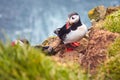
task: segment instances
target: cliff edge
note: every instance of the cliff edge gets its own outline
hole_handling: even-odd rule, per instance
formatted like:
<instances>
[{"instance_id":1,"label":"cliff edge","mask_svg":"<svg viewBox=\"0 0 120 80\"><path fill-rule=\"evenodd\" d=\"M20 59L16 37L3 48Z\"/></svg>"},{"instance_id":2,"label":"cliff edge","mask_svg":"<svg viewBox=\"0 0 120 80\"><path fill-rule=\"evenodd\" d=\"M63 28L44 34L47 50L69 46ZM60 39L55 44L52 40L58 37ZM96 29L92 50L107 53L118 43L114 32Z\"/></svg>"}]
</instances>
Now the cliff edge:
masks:
<instances>
[{"instance_id":1,"label":"cliff edge","mask_svg":"<svg viewBox=\"0 0 120 80\"><path fill-rule=\"evenodd\" d=\"M79 41L80 42L80 46L75 48L74 49L74 50L70 52L66 52L65 50L65 46L63 44L59 44L55 49L54 47L54 55L50 56L56 61L60 63L74 62L78 63L82 66L87 70L89 69L90 71L90 73L94 74L96 72L96 68L101 64L105 62L108 58L108 47L114 42L116 38L118 38L120 34L117 32L110 31L110 30L105 28L106 24L107 20L106 22L107 16L108 16L120 10L120 6L114 7L110 7L106 8L103 6L99 6L93 9L88 12L88 15L91 21L92 26L91 26L87 35L88 36ZM51 45L59 39L56 37L51 37L49 38L42 43L42 46L47 46Z\"/></svg>"}]
</instances>

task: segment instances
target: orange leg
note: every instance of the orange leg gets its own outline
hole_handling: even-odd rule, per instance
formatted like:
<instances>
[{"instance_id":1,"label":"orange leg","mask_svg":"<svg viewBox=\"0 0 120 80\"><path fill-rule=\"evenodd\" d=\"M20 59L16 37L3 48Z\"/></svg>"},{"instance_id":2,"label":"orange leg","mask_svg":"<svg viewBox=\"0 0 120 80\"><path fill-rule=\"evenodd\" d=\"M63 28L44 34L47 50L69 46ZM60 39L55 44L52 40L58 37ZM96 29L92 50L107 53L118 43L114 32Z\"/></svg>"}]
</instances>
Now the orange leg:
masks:
<instances>
[{"instance_id":1,"label":"orange leg","mask_svg":"<svg viewBox=\"0 0 120 80\"><path fill-rule=\"evenodd\" d=\"M74 48L79 46L81 44L78 42L73 42L75 43L70 43L69 46L66 46L66 52L69 52L74 50Z\"/></svg>"},{"instance_id":2,"label":"orange leg","mask_svg":"<svg viewBox=\"0 0 120 80\"><path fill-rule=\"evenodd\" d=\"M74 48L79 46L81 44L78 42L74 42L69 44L67 44L69 45L65 47L66 49L65 50L66 52L70 52L74 50Z\"/></svg>"},{"instance_id":3,"label":"orange leg","mask_svg":"<svg viewBox=\"0 0 120 80\"><path fill-rule=\"evenodd\" d=\"M72 42L74 43L69 44L74 47L77 47L81 44L78 42Z\"/></svg>"},{"instance_id":4,"label":"orange leg","mask_svg":"<svg viewBox=\"0 0 120 80\"><path fill-rule=\"evenodd\" d=\"M66 48L66 52L70 52L73 51L73 48Z\"/></svg>"}]
</instances>

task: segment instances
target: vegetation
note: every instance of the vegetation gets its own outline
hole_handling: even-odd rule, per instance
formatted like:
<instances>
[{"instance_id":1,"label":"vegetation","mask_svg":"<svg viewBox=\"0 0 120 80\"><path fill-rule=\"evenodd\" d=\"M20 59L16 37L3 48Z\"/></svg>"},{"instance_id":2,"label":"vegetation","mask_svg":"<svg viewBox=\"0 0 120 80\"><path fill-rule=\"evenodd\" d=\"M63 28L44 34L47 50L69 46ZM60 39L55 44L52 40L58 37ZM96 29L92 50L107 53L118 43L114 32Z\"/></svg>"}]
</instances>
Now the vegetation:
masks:
<instances>
[{"instance_id":1,"label":"vegetation","mask_svg":"<svg viewBox=\"0 0 120 80\"><path fill-rule=\"evenodd\" d=\"M113 57L119 54L120 54L120 38L117 38L114 43L109 46L108 51L109 58Z\"/></svg>"},{"instance_id":2,"label":"vegetation","mask_svg":"<svg viewBox=\"0 0 120 80\"><path fill-rule=\"evenodd\" d=\"M105 20L104 27L106 29L112 32L116 32L120 33L120 10L118 11L117 11L107 16Z\"/></svg>"},{"instance_id":3,"label":"vegetation","mask_svg":"<svg viewBox=\"0 0 120 80\"><path fill-rule=\"evenodd\" d=\"M27 47L27 48L23 46L24 47L20 47L19 45L12 47L9 45L3 45L1 42L0 45L0 80L86 80L86 77L79 68L81 68L78 65L74 64L63 65L59 63L57 63L50 58L51 57L46 56L39 50L33 49L35 48Z\"/></svg>"}]
</instances>

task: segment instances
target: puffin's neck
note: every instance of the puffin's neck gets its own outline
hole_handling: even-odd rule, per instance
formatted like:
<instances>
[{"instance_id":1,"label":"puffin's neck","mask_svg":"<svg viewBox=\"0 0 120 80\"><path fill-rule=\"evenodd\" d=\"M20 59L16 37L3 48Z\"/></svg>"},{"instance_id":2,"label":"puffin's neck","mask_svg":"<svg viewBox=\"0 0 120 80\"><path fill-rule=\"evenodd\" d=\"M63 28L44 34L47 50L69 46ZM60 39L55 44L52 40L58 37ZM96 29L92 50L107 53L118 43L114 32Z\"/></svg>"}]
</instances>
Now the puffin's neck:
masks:
<instances>
[{"instance_id":1,"label":"puffin's neck","mask_svg":"<svg viewBox=\"0 0 120 80\"><path fill-rule=\"evenodd\" d=\"M80 20L78 22L73 24L71 28L71 30L76 30L78 26L79 28L82 24Z\"/></svg>"}]
</instances>

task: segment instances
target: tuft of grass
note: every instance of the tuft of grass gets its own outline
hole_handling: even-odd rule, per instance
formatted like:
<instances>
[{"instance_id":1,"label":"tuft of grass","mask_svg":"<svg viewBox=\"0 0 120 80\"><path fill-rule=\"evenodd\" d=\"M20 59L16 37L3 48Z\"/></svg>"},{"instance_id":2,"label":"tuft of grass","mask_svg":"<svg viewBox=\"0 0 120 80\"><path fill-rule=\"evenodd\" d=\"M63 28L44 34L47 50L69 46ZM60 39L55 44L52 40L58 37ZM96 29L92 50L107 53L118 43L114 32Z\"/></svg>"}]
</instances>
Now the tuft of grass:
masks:
<instances>
[{"instance_id":1,"label":"tuft of grass","mask_svg":"<svg viewBox=\"0 0 120 80\"><path fill-rule=\"evenodd\" d=\"M27 48L23 46L24 47L19 47L21 46L17 45L13 47L9 45L3 45L1 42L0 44L0 80L86 80L86 76L77 64L65 65L59 64L54 61L49 57L44 55L42 51L34 49L35 48L27 47Z\"/></svg>"},{"instance_id":2,"label":"tuft of grass","mask_svg":"<svg viewBox=\"0 0 120 80\"><path fill-rule=\"evenodd\" d=\"M120 10L118 11L117 11L107 16L105 20L104 27L106 29L112 32L115 32L120 33Z\"/></svg>"}]
</instances>

